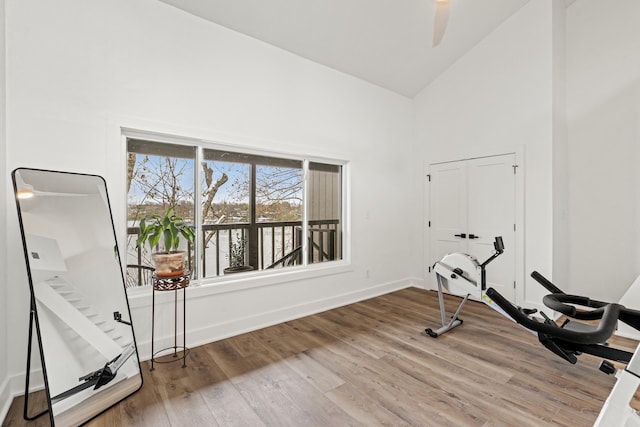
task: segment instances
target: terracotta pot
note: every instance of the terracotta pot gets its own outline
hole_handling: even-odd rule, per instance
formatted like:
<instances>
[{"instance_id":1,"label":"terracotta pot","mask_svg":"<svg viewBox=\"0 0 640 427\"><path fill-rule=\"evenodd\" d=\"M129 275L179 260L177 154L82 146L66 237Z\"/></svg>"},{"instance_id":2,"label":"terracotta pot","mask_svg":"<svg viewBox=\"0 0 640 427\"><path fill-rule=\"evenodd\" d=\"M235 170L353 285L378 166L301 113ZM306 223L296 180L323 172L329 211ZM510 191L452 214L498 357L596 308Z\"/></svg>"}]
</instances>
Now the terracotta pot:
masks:
<instances>
[{"instance_id":1,"label":"terracotta pot","mask_svg":"<svg viewBox=\"0 0 640 427\"><path fill-rule=\"evenodd\" d=\"M163 252L154 253L151 255L156 269L156 275L159 277L169 277L182 275L184 271L184 261L186 257L186 251L174 251L169 253Z\"/></svg>"}]
</instances>

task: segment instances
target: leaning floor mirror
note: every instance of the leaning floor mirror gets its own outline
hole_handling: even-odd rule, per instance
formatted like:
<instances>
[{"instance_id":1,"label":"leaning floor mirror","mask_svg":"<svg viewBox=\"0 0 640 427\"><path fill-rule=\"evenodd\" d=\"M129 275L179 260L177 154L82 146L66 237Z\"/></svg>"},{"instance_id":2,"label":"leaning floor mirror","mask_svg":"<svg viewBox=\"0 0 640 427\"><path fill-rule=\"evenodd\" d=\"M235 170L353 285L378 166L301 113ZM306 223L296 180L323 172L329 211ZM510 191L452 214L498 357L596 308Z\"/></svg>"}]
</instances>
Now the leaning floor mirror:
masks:
<instances>
[{"instance_id":1,"label":"leaning floor mirror","mask_svg":"<svg viewBox=\"0 0 640 427\"><path fill-rule=\"evenodd\" d=\"M12 174L31 295L29 354L31 350L31 337L34 325L40 351L42 368L51 424L57 426L74 426L84 423L141 388L142 382L139 359L136 346L108 196L104 179L95 175L91 175L21 168L14 170ZM30 353L27 365L27 389L30 375ZM27 415L27 393L25 399L25 419Z\"/></svg>"}]
</instances>

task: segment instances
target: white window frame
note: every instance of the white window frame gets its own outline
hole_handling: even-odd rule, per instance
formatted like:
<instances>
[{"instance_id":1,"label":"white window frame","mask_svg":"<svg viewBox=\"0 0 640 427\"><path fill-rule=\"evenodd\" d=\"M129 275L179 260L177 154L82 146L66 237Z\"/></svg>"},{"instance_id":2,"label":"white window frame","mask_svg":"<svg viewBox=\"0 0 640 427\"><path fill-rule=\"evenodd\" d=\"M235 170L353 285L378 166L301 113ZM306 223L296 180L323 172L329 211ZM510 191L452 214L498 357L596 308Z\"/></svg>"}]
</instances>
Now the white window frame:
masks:
<instances>
[{"instance_id":1,"label":"white window frame","mask_svg":"<svg viewBox=\"0 0 640 427\"><path fill-rule=\"evenodd\" d=\"M332 261L309 264L307 254L309 249L307 241L308 230L303 226L303 265L294 266L280 269L260 270L240 274L193 278L190 283L191 293L202 294L213 294L302 280L310 279L353 271L351 263L351 246L350 161L346 160L279 150L267 150L250 145L242 145L231 140L206 139L121 127L121 138L124 144L122 165L126 165L127 139L137 139L160 143L166 143L196 147L196 155L194 169L194 203L196 207L194 215L199 237L202 211L198 208L201 202L201 192L199 185L202 169L203 149L224 150L261 156L286 158L303 162L303 224L308 224L308 168L310 162L322 163L341 166L341 259ZM199 265L201 261L202 239L198 238L194 241L198 275L200 275L202 270ZM128 292L132 296L149 292L146 286L136 288L128 288ZM125 211L128 209L125 191Z\"/></svg>"}]
</instances>

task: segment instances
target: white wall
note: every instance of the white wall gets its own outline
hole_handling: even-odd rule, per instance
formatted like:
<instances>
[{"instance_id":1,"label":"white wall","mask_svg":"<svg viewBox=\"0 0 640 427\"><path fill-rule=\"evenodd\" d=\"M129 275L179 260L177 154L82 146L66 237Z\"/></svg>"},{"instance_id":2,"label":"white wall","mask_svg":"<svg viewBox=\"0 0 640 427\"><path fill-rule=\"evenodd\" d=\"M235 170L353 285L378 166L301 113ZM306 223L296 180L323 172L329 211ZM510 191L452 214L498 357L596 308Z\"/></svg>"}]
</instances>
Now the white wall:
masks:
<instances>
[{"instance_id":1,"label":"white wall","mask_svg":"<svg viewBox=\"0 0 640 427\"><path fill-rule=\"evenodd\" d=\"M416 99L417 130L423 158L428 162L460 159L481 154L496 154L515 147L524 147L525 165L519 170L525 172L525 263L526 281L523 298L527 301L538 302L543 292L527 274L535 269L550 277L552 273L553 245L552 237L553 223L552 155L553 131L553 22L553 7L550 1L535 0L528 3L500 26L420 93Z\"/></svg>"},{"instance_id":2,"label":"white wall","mask_svg":"<svg viewBox=\"0 0 640 427\"><path fill-rule=\"evenodd\" d=\"M9 119L7 157L8 169L21 166L95 173L106 176L119 231L124 233L125 194L124 190L125 164L117 126L137 124L150 131L171 132L208 139L220 135L239 135L244 144L255 147L342 158L350 161L352 270L334 275L249 289L211 294L211 287L188 290L188 336L192 345L373 295L410 284L420 275L419 260L413 248L420 246L418 229L422 212L414 208L420 195L419 162L410 152L413 135L413 106L410 100L189 15L155 0L58 0L8 0L7 5L7 111ZM9 210L8 227L8 265L8 316L16 320L7 337L12 344L8 362L10 374L19 377L24 368L28 290L14 208ZM136 336L145 353L149 351L150 292L132 300ZM161 335L170 335L173 329L166 325Z\"/></svg>"},{"instance_id":3,"label":"white wall","mask_svg":"<svg viewBox=\"0 0 640 427\"><path fill-rule=\"evenodd\" d=\"M640 175L636 172L640 157L640 57L636 54L640 49L640 3L630 0L615 2L605 8L596 0L579 0L563 11L562 2L531 1L417 96L418 138L427 161L462 158L472 153L490 153L496 147L524 144L526 160L526 247L527 301L536 301L542 289L527 276L533 270L538 270L554 280L568 292L614 301L619 299L640 272Z\"/></svg>"},{"instance_id":4,"label":"white wall","mask_svg":"<svg viewBox=\"0 0 640 427\"><path fill-rule=\"evenodd\" d=\"M567 289L570 283L570 275L569 200L569 195L568 143L566 117L566 8L564 2L560 2L551 0L552 10L552 94L552 180L553 196L552 200L553 212L552 245L553 261L552 274L553 280L559 287Z\"/></svg>"},{"instance_id":5,"label":"white wall","mask_svg":"<svg viewBox=\"0 0 640 427\"><path fill-rule=\"evenodd\" d=\"M640 162L640 46L640 2L633 0L617 0L605 6L598 0L578 0L567 11L567 105L570 181L571 292L585 294L594 298L616 301L640 273L640 174L637 169Z\"/></svg>"},{"instance_id":6,"label":"white wall","mask_svg":"<svg viewBox=\"0 0 640 427\"><path fill-rule=\"evenodd\" d=\"M6 256L0 256L0 309L0 419L3 419L5 414L8 409L9 395L7 363L8 357L7 322L7 309L6 309L8 278L6 271ZM5 0L0 0L0 159L6 159L5 82ZM6 164L6 160L1 160L0 165L0 240L3 246L2 253L7 253L9 248L6 238L7 225L7 190L9 182Z\"/></svg>"}]
</instances>

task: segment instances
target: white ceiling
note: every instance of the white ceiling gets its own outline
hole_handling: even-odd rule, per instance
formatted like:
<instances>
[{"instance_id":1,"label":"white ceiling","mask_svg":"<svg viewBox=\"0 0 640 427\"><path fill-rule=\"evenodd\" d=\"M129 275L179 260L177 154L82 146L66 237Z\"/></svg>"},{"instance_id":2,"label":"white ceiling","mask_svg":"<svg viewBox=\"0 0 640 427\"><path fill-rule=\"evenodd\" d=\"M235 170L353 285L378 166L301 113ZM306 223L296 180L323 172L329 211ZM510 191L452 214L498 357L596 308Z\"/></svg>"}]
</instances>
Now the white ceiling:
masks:
<instances>
[{"instance_id":1,"label":"white ceiling","mask_svg":"<svg viewBox=\"0 0 640 427\"><path fill-rule=\"evenodd\" d=\"M411 98L452 64L530 0L451 0L447 29L440 45L432 48L435 0L160 0L192 14L286 50L303 57ZM567 6L576 0L565 0Z\"/></svg>"}]
</instances>

